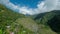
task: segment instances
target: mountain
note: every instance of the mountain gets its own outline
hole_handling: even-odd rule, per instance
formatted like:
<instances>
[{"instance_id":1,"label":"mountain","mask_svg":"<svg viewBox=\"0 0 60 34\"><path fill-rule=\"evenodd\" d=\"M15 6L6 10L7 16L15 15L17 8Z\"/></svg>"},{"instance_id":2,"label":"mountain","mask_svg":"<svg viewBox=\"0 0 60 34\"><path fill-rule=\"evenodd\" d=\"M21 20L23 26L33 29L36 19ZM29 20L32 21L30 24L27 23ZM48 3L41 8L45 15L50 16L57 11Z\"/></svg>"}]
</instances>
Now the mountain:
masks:
<instances>
[{"instance_id":1,"label":"mountain","mask_svg":"<svg viewBox=\"0 0 60 34\"><path fill-rule=\"evenodd\" d=\"M42 24L46 26L48 26L54 31L58 33L60 32L60 10L52 10L54 11L44 13L38 14L34 19L38 24Z\"/></svg>"},{"instance_id":2,"label":"mountain","mask_svg":"<svg viewBox=\"0 0 60 34\"><path fill-rule=\"evenodd\" d=\"M59 17L60 13L59 13L60 11L55 10L55 11L47 12L46 13L42 13L37 15L30 16L30 15L24 15L16 12L8 8L6 8L5 6L0 4L0 34L11 34L11 33L14 33L14 34L57 34L56 32L58 32L59 33L60 30L59 30L59 26L60 24L58 24L60 19L59 19L60 16ZM56 27L55 24L56 24ZM55 22L55 21L57 21ZM55 29L55 28L57 28ZM56 23L57 22L57 23ZM57 27L58 26L58 27ZM55 32L54 31L55 31Z\"/></svg>"},{"instance_id":3,"label":"mountain","mask_svg":"<svg viewBox=\"0 0 60 34\"><path fill-rule=\"evenodd\" d=\"M12 33L19 34L29 34L27 33L32 34L34 34L34 32L28 28L25 28L25 26L22 26L25 24L20 25L22 24L19 24L24 22L24 19L28 19L26 20L28 24L29 23L31 22L31 23L35 21L31 19L26 17L25 15L15 12L12 10L7 8L3 5L0 4L0 34L8 34ZM17 22L19 18L20 22ZM22 22L20 21L23 20ZM22 20L22 18L23 18L23 19ZM26 25L27 27L27 24Z\"/></svg>"},{"instance_id":4,"label":"mountain","mask_svg":"<svg viewBox=\"0 0 60 34\"><path fill-rule=\"evenodd\" d=\"M10 23L14 22L17 18L21 18L26 17L24 15L14 12L11 10L7 8L2 5L0 5L0 22L1 24L0 25L2 25L2 23L8 23L8 22ZM3 24L6 25L8 24Z\"/></svg>"}]
</instances>

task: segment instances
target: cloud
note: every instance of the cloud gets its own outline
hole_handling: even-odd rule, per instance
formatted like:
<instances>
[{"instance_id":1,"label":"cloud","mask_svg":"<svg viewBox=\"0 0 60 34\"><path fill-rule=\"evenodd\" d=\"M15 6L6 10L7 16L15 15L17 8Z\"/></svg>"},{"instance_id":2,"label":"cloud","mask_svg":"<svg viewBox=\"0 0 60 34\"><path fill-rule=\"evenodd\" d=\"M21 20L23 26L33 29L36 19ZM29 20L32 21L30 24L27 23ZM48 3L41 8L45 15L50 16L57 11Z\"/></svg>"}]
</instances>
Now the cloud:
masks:
<instances>
[{"instance_id":1,"label":"cloud","mask_svg":"<svg viewBox=\"0 0 60 34\"><path fill-rule=\"evenodd\" d=\"M39 3L38 3L37 7L39 8L37 9L42 9L43 8L45 3L43 2Z\"/></svg>"},{"instance_id":2,"label":"cloud","mask_svg":"<svg viewBox=\"0 0 60 34\"><path fill-rule=\"evenodd\" d=\"M46 1L42 2L42 5L41 4L41 3L37 5L39 5L41 6L39 6L38 7L38 8L41 12L45 12L49 11L54 10L57 4L58 0L44 0ZM42 6L41 10L40 9L39 7L40 7Z\"/></svg>"},{"instance_id":3,"label":"cloud","mask_svg":"<svg viewBox=\"0 0 60 34\"><path fill-rule=\"evenodd\" d=\"M39 7L36 9L40 9L37 11L40 11L40 13L47 12L49 12L53 10L60 10L60 0L46 0L44 1L37 5L40 5L36 7Z\"/></svg>"},{"instance_id":4,"label":"cloud","mask_svg":"<svg viewBox=\"0 0 60 34\"><path fill-rule=\"evenodd\" d=\"M22 7L20 8L19 9L20 13L27 14L31 14L32 16L33 10L27 7ZM22 11L22 12L21 13L21 11Z\"/></svg>"},{"instance_id":5,"label":"cloud","mask_svg":"<svg viewBox=\"0 0 60 34\"><path fill-rule=\"evenodd\" d=\"M60 0L58 0L55 10L60 10Z\"/></svg>"},{"instance_id":6,"label":"cloud","mask_svg":"<svg viewBox=\"0 0 60 34\"><path fill-rule=\"evenodd\" d=\"M8 0L0 0L0 4L2 4L11 9L14 10L18 8L19 7L15 5Z\"/></svg>"},{"instance_id":7,"label":"cloud","mask_svg":"<svg viewBox=\"0 0 60 34\"><path fill-rule=\"evenodd\" d=\"M50 10L48 9L53 9L56 5L57 4L57 0L46 0L45 3L47 9Z\"/></svg>"},{"instance_id":8,"label":"cloud","mask_svg":"<svg viewBox=\"0 0 60 34\"><path fill-rule=\"evenodd\" d=\"M19 13L32 15L41 13L46 12L48 12L52 10L60 10L60 0L47 0L40 2L38 2L37 7L38 8L32 9L34 8L30 8L26 6L20 7L22 6L15 5L8 0L0 0L0 4L3 4L9 8L15 11L18 11Z\"/></svg>"},{"instance_id":9,"label":"cloud","mask_svg":"<svg viewBox=\"0 0 60 34\"><path fill-rule=\"evenodd\" d=\"M18 6L15 5L8 0L0 0L0 4L2 4L11 9L15 11L17 10L18 12L24 14L28 14L32 15L33 14L33 10L25 6L22 7Z\"/></svg>"}]
</instances>

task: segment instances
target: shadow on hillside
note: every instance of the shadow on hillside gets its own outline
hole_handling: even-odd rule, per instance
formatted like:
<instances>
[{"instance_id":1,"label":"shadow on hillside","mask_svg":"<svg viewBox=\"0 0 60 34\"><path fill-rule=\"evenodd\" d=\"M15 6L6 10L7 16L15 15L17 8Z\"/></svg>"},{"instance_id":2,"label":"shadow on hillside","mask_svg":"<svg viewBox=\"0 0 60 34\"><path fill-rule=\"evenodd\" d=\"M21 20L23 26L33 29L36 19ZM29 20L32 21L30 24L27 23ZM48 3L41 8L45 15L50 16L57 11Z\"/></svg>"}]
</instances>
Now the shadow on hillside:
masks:
<instances>
[{"instance_id":1,"label":"shadow on hillside","mask_svg":"<svg viewBox=\"0 0 60 34\"><path fill-rule=\"evenodd\" d=\"M58 33L59 31L60 33L60 15L56 15L58 16L54 16L50 21L49 19L48 24L52 30Z\"/></svg>"}]
</instances>

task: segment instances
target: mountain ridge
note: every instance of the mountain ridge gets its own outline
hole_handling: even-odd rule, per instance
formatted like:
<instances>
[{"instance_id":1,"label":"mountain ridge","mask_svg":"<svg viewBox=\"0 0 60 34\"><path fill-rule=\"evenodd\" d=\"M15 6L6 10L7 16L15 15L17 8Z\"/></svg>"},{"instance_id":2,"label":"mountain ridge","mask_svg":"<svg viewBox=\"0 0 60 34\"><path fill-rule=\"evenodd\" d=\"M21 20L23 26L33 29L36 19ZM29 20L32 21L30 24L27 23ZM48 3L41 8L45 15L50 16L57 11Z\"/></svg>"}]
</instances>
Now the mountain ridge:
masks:
<instances>
[{"instance_id":1,"label":"mountain ridge","mask_svg":"<svg viewBox=\"0 0 60 34\"><path fill-rule=\"evenodd\" d=\"M10 32L13 32L17 34L28 34L29 33L29 34L57 34L59 30L58 29L59 29L58 23L60 22L59 19L58 19L60 16L59 15L60 15L60 10L58 12L56 12L57 10L51 11L51 12L42 13L37 15L33 15L33 16L27 15L28 16L15 12L5 7L6 6L0 5L0 29L2 33L3 30L5 33L4 34L6 33L6 34ZM56 23L56 26L53 25L53 23L50 22L54 22L52 20L54 20L55 21L55 20L58 20L58 21L56 21L57 23ZM54 29L54 28L57 28L57 29ZM56 27L57 25L58 27ZM54 31L56 31L55 33ZM57 17L57 16L59 16ZM55 27L53 28L53 27ZM35 29L35 28L37 28ZM15 30L17 30L15 31ZM56 19L55 19L56 18ZM54 23L55 24L55 23ZM51 25L52 24L52 25ZM43 33L44 32L44 33Z\"/></svg>"}]
</instances>

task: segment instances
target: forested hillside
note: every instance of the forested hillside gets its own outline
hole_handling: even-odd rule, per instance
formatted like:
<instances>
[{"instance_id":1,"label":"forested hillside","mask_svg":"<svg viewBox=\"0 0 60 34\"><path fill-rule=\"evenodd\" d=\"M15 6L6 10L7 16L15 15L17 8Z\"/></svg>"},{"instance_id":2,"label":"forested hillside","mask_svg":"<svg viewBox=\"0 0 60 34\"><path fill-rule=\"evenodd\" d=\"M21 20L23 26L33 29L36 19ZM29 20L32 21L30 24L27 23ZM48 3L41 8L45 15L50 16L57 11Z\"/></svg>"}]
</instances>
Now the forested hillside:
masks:
<instances>
[{"instance_id":1,"label":"forested hillside","mask_svg":"<svg viewBox=\"0 0 60 34\"><path fill-rule=\"evenodd\" d=\"M46 12L46 13L41 13L41 15L38 14L34 19L38 24L42 24L45 25L47 27L47 26L50 27L54 31L58 33L60 32L60 10L54 10L50 12ZM41 16L41 15L44 15L44 16ZM40 16L40 17L39 17ZM38 17L38 18L37 18Z\"/></svg>"}]
</instances>

